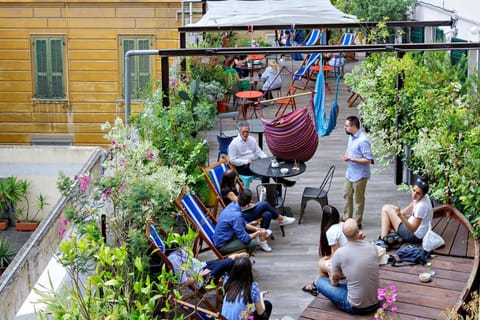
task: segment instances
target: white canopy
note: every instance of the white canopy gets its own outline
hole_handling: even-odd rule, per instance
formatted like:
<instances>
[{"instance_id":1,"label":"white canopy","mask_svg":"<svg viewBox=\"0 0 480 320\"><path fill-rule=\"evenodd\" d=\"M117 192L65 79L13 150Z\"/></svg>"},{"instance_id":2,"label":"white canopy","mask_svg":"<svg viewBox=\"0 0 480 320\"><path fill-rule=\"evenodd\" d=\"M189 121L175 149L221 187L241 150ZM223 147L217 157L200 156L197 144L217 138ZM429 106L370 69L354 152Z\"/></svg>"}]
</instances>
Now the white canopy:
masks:
<instances>
[{"instance_id":1,"label":"white canopy","mask_svg":"<svg viewBox=\"0 0 480 320\"><path fill-rule=\"evenodd\" d=\"M334 23L343 23L356 22L356 17L343 13L331 4L329 0L224 0L222 1L207 1L208 8L206 13L198 22L188 25L194 27L219 26L236 26L259 25L290 24L311 24Z\"/></svg>"}]
</instances>

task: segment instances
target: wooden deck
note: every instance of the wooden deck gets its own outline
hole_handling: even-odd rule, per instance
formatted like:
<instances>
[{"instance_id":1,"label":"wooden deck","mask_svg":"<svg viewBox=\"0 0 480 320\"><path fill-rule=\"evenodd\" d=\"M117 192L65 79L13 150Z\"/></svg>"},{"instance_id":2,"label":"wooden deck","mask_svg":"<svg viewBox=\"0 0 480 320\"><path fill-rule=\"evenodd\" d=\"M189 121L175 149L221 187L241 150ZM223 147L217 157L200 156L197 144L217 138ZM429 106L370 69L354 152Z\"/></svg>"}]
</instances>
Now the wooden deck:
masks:
<instances>
[{"instance_id":1,"label":"wooden deck","mask_svg":"<svg viewBox=\"0 0 480 320\"><path fill-rule=\"evenodd\" d=\"M398 308L397 319L448 319L442 312L449 308L460 309L462 301L466 298L473 284L478 269L479 259L479 243L471 237L472 231L471 227L465 219L459 212L448 206L442 206L435 209L435 216L432 224L434 230L444 238L446 245L433 252L430 262L435 273L431 282L423 283L419 281L418 276L421 272L429 271L427 267L421 265L398 267L386 265L380 267L380 282L382 287L387 287L392 284L396 286L398 293L397 304ZM372 315L360 317L347 315L339 310L323 296L319 295L305 310L299 319L358 319L371 319ZM394 250L388 252L394 254Z\"/></svg>"},{"instance_id":2,"label":"wooden deck","mask_svg":"<svg viewBox=\"0 0 480 320\"><path fill-rule=\"evenodd\" d=\"M259 282L261 290L268 290L266 297L273 305L271 319L331 319L348 319L348 315L341 313L329 302L319 296L315 298L301 290L302 286L313 281L318 275L317 268L319 235L321 216L319 203L312 201L307 204L302 224L293 224L285 227L286 236L282 238L277 222L272 222L271 228L276 236L274 241L268 241L273 251L268 253L257 250L254 272L255 279ZM328 137L320 137L316 154L307 164L307 169L305 173L294 178L296 185L288 189L285 205L292 208L294 215L298 220L302 191L304 187L318 187L331 164L336 166L331 189L328 195L329 204L336 206L341 214L344 206L343 191L343 184L346 167L340 156L344 152L347 141L343 126L344 120L348 115L358 115L356 104L349 109L347 100L350 96L342 79L340 86L338 99L339 111L337 126ZM410 201L410 193L398 190L394 182L394 170L393 165L380 172L378 165L374 165L372 176L367 185L366 204L362 231L368 235L367 239L373 241L378 237L380 230L380 210L384 204L389 203L402 207L406 206ZM405 277L412 285L407 282L399 286L400 299L411 294L413 288L421 288L430 293L432 287L442 282L448 288L465 278L468 271L468 262L472 263L471 259L462 264L462 258L438 257L433 260L434 268L438 268L438 276L429 284L422 284L417 281L420 266L396 268L385 275L384 285L391 284L396 274L411 273L410 277ZM210 163L214 163L217 158L218 144L216 138L219 129L217 120L216 127L209 131L207 138L210 148ZM419 317L423 314L414 307L405 305L407 301L399 303L399 312L409 312ZM330 75L327 80L332 88L333 94L327 94L327 116L335 93L334 81ZM277 108L273 105L265 107L264 114L265 118L273 118ZM222 120L223 130L235 129L236 121L229 119ZM285 73L282 93L288 92L289 75ZM305 106L308 97L297 99L297 107ZM345 67L345 73L349 72L357 63L348 62ZM286 61L286 66L291 70L296 68L295 62ZM441 301L446 291L441 289L441 298L428 299ZM443 279L442 274L451 275L453 280ZM268 148L264 140L264 150L270 156ZM255 188L258 182L254 180L250 189ZM414 319L413 316L403 318ZM205 254L205 258L212 257ZM420 298L414 296L413 300Z\"/></svg>"}]
</instances>

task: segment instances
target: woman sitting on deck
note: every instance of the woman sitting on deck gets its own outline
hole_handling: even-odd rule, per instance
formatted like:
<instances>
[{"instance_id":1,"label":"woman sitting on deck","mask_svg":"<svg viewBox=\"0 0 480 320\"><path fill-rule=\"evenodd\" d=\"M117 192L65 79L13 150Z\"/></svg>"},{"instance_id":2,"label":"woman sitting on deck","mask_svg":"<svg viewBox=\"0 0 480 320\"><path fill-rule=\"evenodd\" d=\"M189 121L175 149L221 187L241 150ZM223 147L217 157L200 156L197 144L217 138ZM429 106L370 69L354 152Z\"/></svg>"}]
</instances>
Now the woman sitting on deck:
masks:
<instances>
[{"instance_id":1,"label":"woman sitting on deck","mask_svg":"<svg viewBox=\"0 0 480 320\"><path fill-rule=\"evenodd\" d=\"M415 183L412 190L412 201L408 206L401 210L399 207L389 204L383 206L381 214L381 234L379 238L375 243L388 249L392 243L396 241L387 235L391 232L396 232L403 242L416 243L421 243L424 236L429 229L433 216L433 210L431 202L428 195L429 185L427 181L422 178L418 178ZM411 212L411 216L407 217Z\"/></svg>"},{"instance_id":2,"label":"woman sitting on deck","mask_svg":"<svg viewBox=\"0 0 480 320\"><path fill-rule=\"evenodd\" d=\"M319 253L321 257L318 262L319 272L319 276L328 276L331 270L331 257L337 249L347 244L347 239L342 231L343 221L340 221L340 216L338 210L334 207L329 205L325 205L322 210L323 211L321 224ZM308 292L314 296L318 296L315 280L314 282L303 287L302 290ZM359 232L359 239L365 239L366 234Z\"/></svg>"}]
</instances>

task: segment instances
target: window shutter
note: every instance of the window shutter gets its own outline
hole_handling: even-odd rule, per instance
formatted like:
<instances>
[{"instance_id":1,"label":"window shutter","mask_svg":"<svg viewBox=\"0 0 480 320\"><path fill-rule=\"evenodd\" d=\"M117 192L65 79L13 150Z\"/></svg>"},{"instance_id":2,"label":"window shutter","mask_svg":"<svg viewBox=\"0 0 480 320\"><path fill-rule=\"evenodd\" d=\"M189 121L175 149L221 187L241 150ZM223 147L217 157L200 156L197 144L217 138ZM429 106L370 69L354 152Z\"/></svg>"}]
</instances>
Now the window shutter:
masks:
<instances>
[{"instance_id":1,"label":"window shutter","mask_svg":"<svg viewBox=\"0 0 480 320\"><path fill-rule=\"evenodd\" d=\"M63 39L50 39L51 56L50 54L51 60L51 76L52 80L51 81L52 85L51 86L52 90L51 95L52 98L64 98L64 83L63 60Z\"/></svg>"},{"instance_id":2,"label":"window shutter","mask_svg":"<svg viewBox=\"0 0 480 320\"><path fill-rule=\"evenodd\" d=\"M131 61L135 61L136 60L132 59L130 61L130 80L131 96L132 98L136 98L137 92L136 88L137 78L136 64ZM125 63L125 56L127 52L131 50L135 50L135 40L133 39L124 39L122 40L123 52L122 58L123 66ZM125 79L125 72L123 72L124 84L127 79Z\"/></svg>"},{"instance_id":3,"label":"window shutter","mask_svg":"<svg viewBox=\"0 0 480 320\"><path fill-rule=\"evenodd\" d=\"M150 62L151 56L140 56L138 60L139 60L138 71L138 93L141 94L144 89L149 85L150 81ZM148 50L150 47L150 41L147 39L140 39L138 42L138 46L139 50Z\"/></svg>"},{"instance_id":4,"label":"window shutter","mask_svg":"<svg viewBox=\"0 0 480 320\"><path fill-rule=\"evenodd\" d=\"M412 27L411 30L411 34L410 38L411 42L416 43L424 43L424 27Z\"/></svg>"},{"instance_id":5,"label":"window shutter","mask_svg":"<svg viewBox=\"0 0 480 320\"><path fill-rule=\"evenodd\" d=\"M33 43L35 72L35 98L46 99L64 98L65 96L64 74L63 39L61 38L36 38Z\"/></svg>"},{"instance_id":6,"label":"window shutter","mask_svg":"<svg viewBox=\"0 0 480 320\"><path fill-rule=\"evenodd\" d=\"M36 98L48 98L48 82L47 59L47 39L35 39L34 43L35 61L36 70L35 71L35 78L36 78L35 82Z\"/></svg>"}]
</instances>

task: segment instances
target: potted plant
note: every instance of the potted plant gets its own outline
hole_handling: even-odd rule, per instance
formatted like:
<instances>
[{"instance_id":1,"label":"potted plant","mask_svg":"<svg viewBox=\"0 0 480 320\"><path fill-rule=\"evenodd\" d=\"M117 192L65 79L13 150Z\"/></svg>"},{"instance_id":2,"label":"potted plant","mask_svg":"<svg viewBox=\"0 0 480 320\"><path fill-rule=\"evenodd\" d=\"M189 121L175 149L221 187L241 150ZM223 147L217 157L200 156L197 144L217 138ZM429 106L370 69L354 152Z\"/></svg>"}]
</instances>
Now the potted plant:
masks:
<instances>
[{"instance_id":1,"label":"potted plant","mask_svg":"<svg viewBox=\"0 0 480 320\"><path fill-rule=\"evenodd\" d=\"M15 177L8 177L8 178L0 180L0 217L2 217L3 224L5 227L5 219L7 226L15 224L15 213L18 202L25 198L28 191L29 185L28 181L23 179L19 179Z\"/></svg>"},{"instance_id":2,"label":"potted plant","mask_svg":"<svg viewBox=\"0 0 480 320\"><path fill-rule=\"evenodd\" d=\"M15 255L15 251L11 249L10 243L5 239L0 239L0 277L13 259Z\"/></svg>"},{"instance_id":3,"label":"potted plant","mask_svg":"<svg viewBox=\"0 0 480 320\"><path fill-rule=\"evenodd\" d=\"M39 213L43 212L48 205L46 198L43 194L39 194L36 198L35 205L35 211L32 217L29 216L30 210L27 198L27 208L18 208L17 215L18 219L16 225L16 231L24 231L31 232L35 230L38 226L40 222L37 219Z\"/></svg>"}]
</instances>

